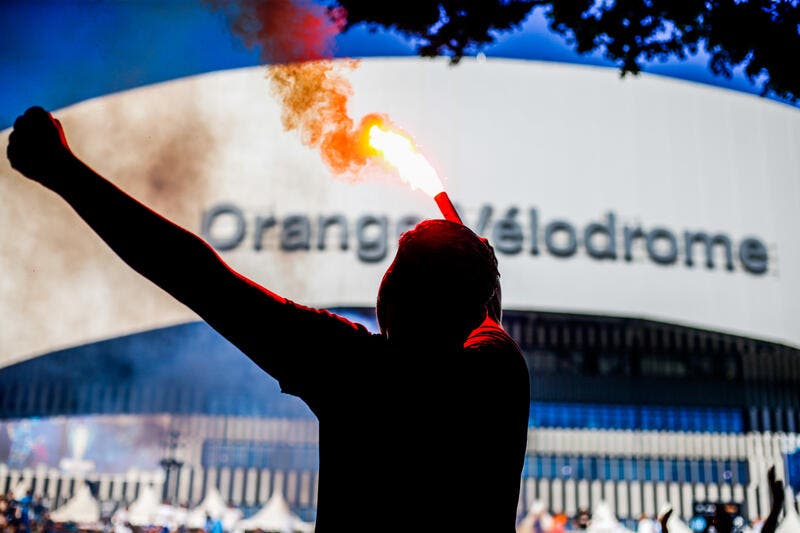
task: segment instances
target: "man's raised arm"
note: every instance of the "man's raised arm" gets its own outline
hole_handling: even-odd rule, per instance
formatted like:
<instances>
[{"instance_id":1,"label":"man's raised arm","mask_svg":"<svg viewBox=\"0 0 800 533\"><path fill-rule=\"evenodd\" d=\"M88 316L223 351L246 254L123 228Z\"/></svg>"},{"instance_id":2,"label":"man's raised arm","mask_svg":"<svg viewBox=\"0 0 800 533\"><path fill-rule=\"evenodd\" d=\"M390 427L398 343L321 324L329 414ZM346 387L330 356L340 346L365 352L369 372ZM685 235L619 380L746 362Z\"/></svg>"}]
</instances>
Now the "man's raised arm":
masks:
<instances>
[{"instance_id":1,"label":"man's raised arm","mask_svg":"<svg viewBox=\"0 0 800 533\"><path fill-rule=\"evenodd\" d=\"M280 322L286 305L284 300L230 269L203 240L159 215L131 197L88 167L71 152L59 122L42 108L34 107L17 119L9 139L7 154L12 167L62 196L102 239L130 266L196 312L251 357L259 349L253 336L254 331L263 331L266 320ZM269 364L258 362L269 372Z\"/></svg>"}]
</instances>

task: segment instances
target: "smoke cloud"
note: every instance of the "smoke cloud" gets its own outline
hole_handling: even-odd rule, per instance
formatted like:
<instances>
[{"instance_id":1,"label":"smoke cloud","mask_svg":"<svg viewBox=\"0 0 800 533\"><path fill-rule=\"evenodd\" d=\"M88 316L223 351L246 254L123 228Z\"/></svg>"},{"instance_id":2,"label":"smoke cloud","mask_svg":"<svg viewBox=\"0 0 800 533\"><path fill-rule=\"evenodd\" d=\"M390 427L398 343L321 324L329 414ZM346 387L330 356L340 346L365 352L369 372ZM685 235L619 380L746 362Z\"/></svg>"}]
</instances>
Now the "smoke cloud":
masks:
<instances>
[{"instance_id":1,"label":"smoke cloud","mask_svg":"<svg viewBox=\"0 0 800 533\"><path fill-rule=\"evenodd\" d=\"M336 64L329 61L314 61L270 67L267 75L270 80L272 92L283 105L282 118L283 126L288 130L298 130L303 143L308 146L319 148L322 160L334 174L355 177L366 164L365 152L360 148L360 126L356 129L354 119L349 116L347 109L348 100L353 91L348 79L344 76L344 69L356 68L356 61Z\"/></svg>"},{"instance_id":2,"label":"smoke cloud","mask_svg":"<svg viewBox=\"0 0 800 533\"><path fill-rule=\"evenodd\" d=\"M269 64L280 64L329 58L332 56L334 39L340 32L346 23L346 12L341 8L331 8L320 5L312 0L206 0L212 9L220 10L226 14L233 33L240 37L248 47L260 47L262 59Z\"/></svg>"},{"instance_id":3,"label":"smoke cloud","mask_svg":"<svg viewBox=\"0 0 800 533\"><path fill-rule=\"evenodd\" d=\"M359 64L355 60L331 62L334 39L346 23L346 14L343 9L324 7L310 0L208 0L212 8L224 10L229 19L232 30L248 47L260 47L262 59L269 64L267 75L273 96L282 104L282 122L285 129L298 132L301 140L305 145L319 150L322 160L334 175L356 180L367 164L367 158L359 144L363 122L356 127L355 121L348 113L348 100L354 92L346 74Z\"/></svg>"}]
</instances>

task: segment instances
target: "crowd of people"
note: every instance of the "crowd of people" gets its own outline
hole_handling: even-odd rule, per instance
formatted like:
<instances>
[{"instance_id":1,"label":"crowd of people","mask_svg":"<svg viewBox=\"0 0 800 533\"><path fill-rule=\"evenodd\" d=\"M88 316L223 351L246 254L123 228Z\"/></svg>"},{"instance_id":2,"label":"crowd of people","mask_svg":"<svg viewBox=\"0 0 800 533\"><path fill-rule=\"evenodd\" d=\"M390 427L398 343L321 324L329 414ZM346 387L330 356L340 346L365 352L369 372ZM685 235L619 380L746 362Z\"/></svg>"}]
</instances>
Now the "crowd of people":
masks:
<instances>
[{"instance_id":1,"label":"crowd of people","mask_svg":"<svg viewBox=\"0 0 800 533\"><path fill-rule=\"evenodd\" d=\"M773 533L781 529L789 533L800 533L800 522L792 500L787 500L782 481L776 480L774 469L770 469L768 476L770 491L771 507L769 515L764 518L758 517L747 523L740 517L732 516L725 506L716 504L714 513L707 517L707 524L703 528L693 523L691 528L676 518L669 507L663 509L658 517L641 515L635 520L623 525L615 517L609 506L601 503L594 510L580 509L571 516L559 511L551 513L542 502L532 502L528 512L518 523L517 533L562 533L585 530L589 533L658 533ZM120 506L91 527L72 523L60 523L51 519L49 501L43 497L29 491L19 497L10 492L0 498L0 533L50 533L63 532L142 533L215 533L238 532L235 526L243 517L240 510L233 508L230 502L228 511L236 510L236 520L221 519L207 515L203 528L190 528L182 524L186 520L175 520L175 516L159 516L154 521L161 524L173 523L171 525L134 526L130 523L128 507ZM163 508L188 512L187 506L173 507L164 502Z\"/></svg>"},{"instance_id":2,"label":"crowd of people","mask_svg":"<svg viewBox=\"0 0 800 533\"><path fill-rule=\"evenodd\" d=\"M127 522L125 509L121 508L111 516L103 519L96 527L83 528L76 524L53 522L49 516L49 504L46 499L29 492L18 498L12 492L0 497L0 533L46 533L69 532L141 533L223 533L228 530L220 520L208 516L204 529L191 529L184 526L173 528L162 526L136 527ZM534 503L526 517L520 522L517 533L564 533L570 531L589 530L593 529L609 533L619 533L624 530L621 524L613 528L608 526L617 520L605 509L596 510L594 515L587 509L579 509L572 517L562 512L550 512L540 503ZM765 518L757 517L743 527L735 527L717 519L710 524L719 533L774 533L778 522L769 519L773 516L778 516L779 510ZM681 531L670 531L669 522L671 510L658 517L641 514L631 529L638 533L685 533ZM773 502L773 510L783 506L783 500Z\"/></svg>"},{"instance_id":3,"label":"crowd of people","mask_svg":"<svg viewBox=\"0 0 800 533\"><path fill-rule=\"evenodd\" d=\"M587 509L579 509L574 515L570 516L562 512L549 512L543 506L535 504L529 514L520 523L516 533L555 533L576 532L590 529L607 533L620 533L625 530L638 533L686 533L682 531L671 531L666 523L670 516L650 516L642 513L636 520L626 520L622 523L609 527L614 519L610 516L603 516L599 518L601 524L593 524L593 514ZM735 524L731 531L738 533L766 533L763 528L767 518L757 517L743 525Z\"/></svg>"},{"instance_id":4,"label":"crowd of people","mask_svg":"<svg viewBox=\"0 0 800 533\"><path fill-rule=\"evenodd\" d=\"M516 533L563 533L567 531L587 530L587 533L626 533L634 530L638 533L777 533L800 533L800 522L793 499L787 499L783 481L776 479L775 467L771 467L767 474L770 499L770 513L765 517L757 517L747 523L742 516L735 512L736 506L713 504L703 505L704 513L692 519L691 527L673 516L672 508L668 505L663 508L658 517L642 515L633 523L623 525L616 518L609 507L602 503L595 508L593 513L586 509L580 509L572 518L561 512L549 512L542 502L533 502L526 516L520 521Z\"/></svg>"},{"instance_id":5,"label":"crowd of people","mask_svg":"<svg viewBox=\"0 0 800 533\"><path fill-rule=\"evenodd\" d=\"M131 525L127 518L127 511L126 507L121 507L109 516L101 519L99 523L91 526L73 523L63 523L52 520L50 514L51 506L49 501L41 496L34 496L31 490L19 497L12 492L0 496L0 533L60 533L64 532L109 533L223 533L229 529L224 526L222 520L207 515L203 529L181 526L172 527L157 525L144 527Z\"/></svg>"},{"instance_id":6,"label":"crowd of people","mask_svg":"<svg viewBox=\"0 0 800 533\"><path fill-rule=\"evenodd\" d=\"M34 497L32 490L19 497L10 492L5 495L0 495L0 531L12 533L23 532L31 532L48 531L43 527L47 521L49 503L41 496Z\"/></svg>"}]
</instances>

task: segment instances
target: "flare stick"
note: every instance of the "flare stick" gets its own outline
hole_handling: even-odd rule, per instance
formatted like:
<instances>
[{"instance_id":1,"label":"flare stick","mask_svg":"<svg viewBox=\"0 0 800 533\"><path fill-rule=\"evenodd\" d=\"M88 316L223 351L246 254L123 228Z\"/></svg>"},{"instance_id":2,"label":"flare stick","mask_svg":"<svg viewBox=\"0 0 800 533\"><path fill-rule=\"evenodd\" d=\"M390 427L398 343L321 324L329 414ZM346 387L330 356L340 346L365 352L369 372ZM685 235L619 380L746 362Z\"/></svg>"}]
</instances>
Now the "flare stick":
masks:
<instances>
[{"instance_id":1,"label":"flare stick","mask_svg":"<svg viewBox=\"0 0 800 533\"><path fill-rule=\"evenodd\" d=\"M463 225L463 223L459 215L446 192L442 191L434 196L434 199L445 219Z\"/></svg>"}]
</instances>

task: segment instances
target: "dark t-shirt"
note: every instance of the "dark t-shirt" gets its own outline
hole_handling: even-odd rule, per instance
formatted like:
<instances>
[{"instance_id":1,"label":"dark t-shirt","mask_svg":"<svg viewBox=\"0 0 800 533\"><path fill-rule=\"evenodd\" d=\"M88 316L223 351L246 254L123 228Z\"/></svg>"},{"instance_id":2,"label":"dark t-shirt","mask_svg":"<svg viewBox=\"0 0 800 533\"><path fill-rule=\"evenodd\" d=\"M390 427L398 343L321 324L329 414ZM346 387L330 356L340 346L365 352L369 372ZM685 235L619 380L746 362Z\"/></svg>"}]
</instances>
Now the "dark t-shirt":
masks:
<instances>
[{"instance_id":1,"label":"dark t-shirt","mask_svg":"<svg viewBox=\"0 0 800 533\"><path fill-rule=\"evenodd\" d=\"M462 349L452 353L432 353L422 345L417 350L399 353L387 339L335 315L286 302L275 329L283 337L259 354L247 354L279 381L284 392L303 398L320 420L320 470L316 532L399 531L473 531L514 532L521 471L526 447L529 402L529 375L519 348L502 328L488 320L472 333Z\"/></svg>"}]
</instances>

